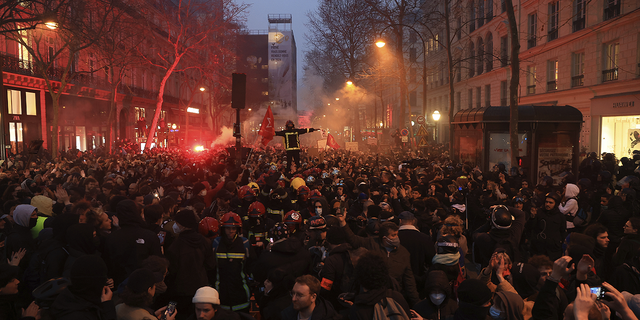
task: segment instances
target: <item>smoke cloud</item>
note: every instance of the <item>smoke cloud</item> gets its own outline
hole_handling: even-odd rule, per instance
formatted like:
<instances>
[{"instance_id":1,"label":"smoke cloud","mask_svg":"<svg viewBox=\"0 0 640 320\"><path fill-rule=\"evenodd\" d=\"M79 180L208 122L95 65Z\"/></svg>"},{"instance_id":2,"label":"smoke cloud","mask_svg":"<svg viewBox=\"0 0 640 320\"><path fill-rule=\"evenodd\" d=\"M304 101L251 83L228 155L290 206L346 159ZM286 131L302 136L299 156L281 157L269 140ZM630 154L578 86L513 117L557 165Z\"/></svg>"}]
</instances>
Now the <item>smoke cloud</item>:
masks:
<instances>
[{"instance_id":1,"label":"smoke cloud","mask_svg":"<svg viewBox=\"0 0 640 320\"><path fill-rule=\"evenodd\" d=\"M231 128L224 126L221 131L221 134L217 137L215 141L212 142L211 147L213 148L217 146L225 147L231 145L235 144L235 138L233 135L233 128Z\"/></svg>"}]
</instances>

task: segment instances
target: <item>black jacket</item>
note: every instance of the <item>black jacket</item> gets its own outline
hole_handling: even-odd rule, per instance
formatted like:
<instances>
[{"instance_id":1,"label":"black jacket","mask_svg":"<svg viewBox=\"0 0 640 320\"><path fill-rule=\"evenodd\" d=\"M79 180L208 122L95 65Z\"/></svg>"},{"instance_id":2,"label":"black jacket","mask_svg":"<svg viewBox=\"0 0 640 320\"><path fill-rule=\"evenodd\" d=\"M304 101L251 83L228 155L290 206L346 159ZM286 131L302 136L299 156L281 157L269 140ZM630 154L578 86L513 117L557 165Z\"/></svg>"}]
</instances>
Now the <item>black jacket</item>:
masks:
<instances>
[{"instance_id":1,"label":"black jacket","mask_svg":"<svg viewBox=\"0 0 640 320\"><path fill-rule=\"evenodd\" d=\"M325 320L340 319L340 317L331 304L321 297L317 295L315 307L309 320ZM282 320L298 320L298 311L294 310L291 303L287 308L282 311L281 316Z\"/></svg>"},{"instance_id":2,"label":"black jacket","mask_svg":"<svg viewBox=\"0 0 640 320\"><path fill-rule=\"evenodd\" d=\"M562 244L566 237L566 221L564 216L557 207L549 211L543 209L539 210L535 218L536 222L535 224L531 241L531 253L547 255L553 261L562 255Z\"/></svg>"},{"instance_id":3,"label":"black jacket","mask_svg":"<svg viewBox=\"0 0 640 320\"><path fill-rule=\"evenodd\" d=\"M539 292L532 310L532 319L545 319L559 320L563 319L563 313L568 303L567 298L563 290L558 287L558 283L550 280L546 280Z\"/></svg>"},{"instance_id":4,"label":"black jacket","mask_svg":"<svg viewBox=\"0 0 640 320\"><path fill-rule=\"evenodd\" d=\"M350 245L345 243L336 247L327 253L327 256L324 261L324 265L319 275L321 280L321 294L333 304L338 309L340 309L340 304L338 297L341 293L352 292L355 280L354 267L351 261L349 250L352 249Z\"/></svg>"},{"instance_id":5,"label":"black jacket","mask_svg":"<svg viewBox=\"0 0 640 320\"><path fill-rule=\"evenodd\" d=\"M74 320L78 319L97 320L116 320L116 313L113 301L104 301L100 307L74 294L68 289L63 290L54 301L50 309L51 316L55 320Z\"/></svg>"},{"instance_id":6,"label":"black jacket","mask_svg":"<svg viewBox=\"0 0 640 320\"><path fill-rule=\"evenodd\" d=\"M432 259L435 254L435 248L431 237L409 226L401 226L398 232L398 236L402 245L409 251L410 255L411 267L415 277L419 283L424 282L427 268L431 263Z\"/></svg>"},{"instance_id":7,"label":"black jacket","mask_svg":"<svg viewBox=\"0 0 640 320\"><path fill-rule=\"evenodd\" d=\"M175 275L175 281L174 288L177 294L183 296L193 296L197 290L201 287L209 285L209 280L206 272L215 268L215 263L210 241L194 230L183 230L167 251L167 257L170 263L169 271Z\"/></svg>"},{"instance_id":8,"label":"black jacket","mask_svg":"<svg viewBox=\"0 0 640 320\"><path fill-rule=\"evenodd\" d=\"M292 276L296 277L307 273L309 269L309 264L311 257L309 250L305 249L303 243L296 237L289 238L275 242L272 246L270 251L263 251L253 270L254 279L260 283L264 282L269 272L276 268L281 267L288 271Z\"/></svg>"},{"instance_id":9,"label":"black jacket","mask_svg":"<svg viewBox=\"0 0 640 320\"><path fill-rule=\"evenodd\" d=\"M407 302L399 292L389 289L383 288L360 293L354 298L354 303L349 310L349 320L368 320L373 318L374 310L374 306L383 299L389 297L393 299L401 305L406 314L410 316L410 308Z\"/></svg>"},{"instance_id":10,"label":"black jacket","mask_svg":"<svg viewBox=\"0 0 640 320\"><path fill-rule=\"evenodd\" d=\"M438 270L429 272L427 276L427 285L426 292L427 298L421 301L412 308L425 319L445 319L453 316L458 307L457 301L453 295L452 288L444 271ZM445 300L438 306L433 303L428 296L436 289L443 291L446 296Z\"/></svg>"}]
</instances>

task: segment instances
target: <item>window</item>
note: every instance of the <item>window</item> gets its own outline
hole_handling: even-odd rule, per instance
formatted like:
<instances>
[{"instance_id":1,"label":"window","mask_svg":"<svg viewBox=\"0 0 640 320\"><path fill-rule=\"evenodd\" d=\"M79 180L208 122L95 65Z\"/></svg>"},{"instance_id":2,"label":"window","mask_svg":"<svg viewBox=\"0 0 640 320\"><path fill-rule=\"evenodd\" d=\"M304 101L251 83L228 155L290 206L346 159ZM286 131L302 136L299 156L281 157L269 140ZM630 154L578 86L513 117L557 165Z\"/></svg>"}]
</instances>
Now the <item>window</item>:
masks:
<instances>
[{"instance_id":1,"label":"window","mask_svg":"<svg viewBox=\"0 0 640 320\"><path fill-rule=\"evenodd\" d=\"M456 92L456 111L459 111L461 108L461 92Z\"/></svg>"},{"instance_id":2,"label":"window","mask_svg":"<svg viewBox=\"0 0 640 320\"><path fill-rule=\"evenodd\" d=\"M470 8L469 17L470 15L469 22L469 33L475 31L475 25L476 13L476 9L474 1L473 0L469 2L469 10Z\"/></svg>"},{"instance_id":3,"label":"window","mask_svg":"<svg viewBox=\"0 0 640 320\"><path fill-rule=\"evenodd\" d=\"M604 55L604 70L602 71L603 77L603 82L610 81L618 79L618 67L617 62L618 64L619 43L616 42L614 43L605 44L604 49L605 50Z\"/></svg>"},{"instance_id":4,"label":"window","mask_svg":"<svg viewBox=\"0 0 640 320\"><path fill-rule=\"evenodd\" d=\"M409 55L409 59L411 63L415 63L416 61L416 48L410 48Z\"/></svg>"},{"instance_id":5,"label":"window","mask_svg":"<svg viewBox=\"0 0 640 320\"><path fill-rule=\"evenodd\" d=\"M500 105L502 106L506 106L510 103L507 101L508 91L507 81L501 81L500 92Z\"/></svg>"},{"instance_id":6,"label":"window","mask_svg":"<svg viewBox=\"0 0 640 320\"><path fill-rule=\"evenodd\" d=\"M13 114L18 115L22 114L22 110L21 93L20 91L16 90L7 89L8 109L8 114Z\"/></svg>"},{"instance_id":7,"label":"window","mask_svg":"<svg viewBox=\"0 0 640 320\"><path fill-rule=\"evenodd\" d=\"M476 106L477 108L481 108L482 107L482 103L481 98L482 89L481 87L477 87L476 90Z\"/></svg>"},{"instance_id":8,"label":"window","mask_svg":"<svg viewBox=\"0 0 640 320\"><path fill-rule=\"evenodd\" d=\"M32 63L31 56L27 49L31 44L27 30L20 30L19 33L22 41L18 41L18 57L20 60L20 68L30 70L32 69ZM26 44L27 45L23 45L23 43Z\"/></svg>"},{"instance_id":9,"label":"window","mask_svg":"<svg viewBox=\"0 0 640 320\"><path fill-rule=\"evenodd\" d=\"M501 66L504 67L508 65L509 57L508 53L509 55L508 37L504 36L500 38L500 48Z\"/></svg>"},{"instance_id":10,"label":"window","mask_svg":"<svg viewBox=\"0 0 640 320\"><path fill-rule=\"evenodd\" d=\"M456 35L458 42L461 38L461 36L462 22L461 17L457 17L457 24Z\"/></svg>"},{"instance_id":11,"label":"window","mask_svg":"<svg viewBox=\"0 0 640 320\"><path fill-rule=\"evenodd\" d=\"M475 74L475 62L476 58L475 53L474 46L473 42L470 42L469 45L469 53L470 51L469 60L469 78L473 77Z\"/></svg>"},{"instance_id":12,"label":"window","mask_svg":"<svg viewBox=\"0 0 640 320\"><path fill-rule=\"evenodd\" d=\"M536 67L534 66L529 66L527 69L527 94L535 94L536 84Z\"/></svg>"},{"instance_id":13,"label":"window","mask_svg":"<svg viewBox=\"0 0 640 320\"><path fill-rule=\"evenodd\" d=\"M584 86L584 57L585 55L583 51L579 53L572 53L572 79L571 77L572 83L572 87Z\"/></svg>"},{"instance_id":14,"label":"window","mask_svg":"<svg viewBox=\"0 0 640 320\"><path fill-rule=\"evenodd\" d=\"M486 72L492 71L493 67L493 38L491 33L489 33L487 37L486 44L485 58L486 68Z\"/></svg>"},{"instance_id":15,"label":"window","mask_svg":"<svg viewBox=\"0 0 640 320\"><path fill-rule=\"evenodd\" d=\"M486 15L485 15L487 22L493 19L493 0L487 0L486 9Z\"/></svg>"},{"instance_id":16,"label":"window","mask_svg":"<svg viewBox=\"0 0 640 320\"><path fill-rule=\"evenodd\" d=\"M482 27L484 23L484 0L478 0L478 4L479 4L477 12L478 26L478 28Z\"/></svg>"},{"instance_id":17,"label":"window","mask_svg":"<svg viewBox=\"0 0 640 320\"><path fill-rule=\"evenodd\" d=\"M537 28L537 13L533 13L528 15L528 38L527 44L528 42L528 48L531 48L536 46Z\"/></svg>"},{"instance_id":18,"label":"window","mask_svg":"<svg viewBox=\"0 0 640 320\"><path fill-rule=\"evenodd\" d=\"M454 65L455 71L455 82L460 82L461 80L461 61L458 57L455 61L455 67Z\"/></svg>"},{"instance_id":19,"label":"window","mask_svg":"<svg viewBox=\"0 0 640 320\"><path fill-rule=\"evenodd\" d=\"M586 18L586 0L574 0L574 9L573 32L575 32L581 30L585 28Z\"/></svg>"},{"instance_id":20,"label":"window","mask_svg":"<svg viewBox=\"0 0 640 320\"><path fill-rule=\"evenodd\" d=\"M490 85L485 85L485 107L490 107L491 105L491 85L489 84Z\"/></svg>"},{"instance_id":21,"label":"window","mask_svg":"<svg viewBox=\"0 0 640 320\"><path fill-rule=\"evenodd\" d=\"M468 107L469 109L473 108L473 103L472 105L473 97L473 89L468 89Z\"/></svg>"},{"instance_id":22,"label":"window","mask_svg":"<svg viewBox=\"0 0 640 320\"><path fill-rule=\"evenodd\" d=\"M37 110L36 93L32 92L26 92L26 111L27 115L37 116Z\"/></svg>"},{"instance_id":23,"label":"window","mask_svg":"<svg viewBox=\"0 0 640 320\"><path fill-rule=\"evenodd\" d=\"M550 60L548 61L547 62L547 91L553 91L557 90L558 72L558 60Z\"/></svg>"},{"instance_id":24,"label":"window","mask_svg":"<svg viewBox=\"0 0 640 320\"><path fill-rule=\"evenodd\" d=\"M409 82L411 83L415 83L416 81L417 76L417 72L416 68L410 68L409 78Z\"/></svg>"},{"instance_id":25,"label":"window","mask_svg":"<svg viewBox=\"0 0 640 320\"><path fill-rule=\"evenodd\" d=\"M409 43L416 43L417 39L417 35L416 32L415 32L411 30L409 34Z\"/></svg>"},{"instance_id":26,"label":"window","mask_svg":"<svg viewBox=\"0 0 640 320\"><path fill-rule=\"evenodd\" d=\"M604 20L608 20L618 16L620 15L620 1L622 0L604 0Z\"/></svg>"},{"instance_id":27,"label":"window","mask_svg":"<svg viewBox=\"0 0 640 320\"><path fill-rule=\"evenodd\" d=\"M479 75L483 73L484 63L483 64L484 54L484 46L483 39L479 37L478 43L477 62L477 74Z\"/></svg>"},{"instance_id":28,"label":"window","mask_svg":"<svg viewBox=\"0 0 640 320\"><path fill-rule=\"evenodd\" d=\"M501 13L507 12L506 11L506 2L505 0L501 0Z\"/></svg>"},{"instance_id":29,"label":"window","mask_svg":"<svg viewBox=\"0 0 640 320\"><path fill-rule=\"evenodd\" d=\"M548 4L549 19L547 41L551 41L558 38L559 16L559 0Z\"/></svg>"}]
</instances>

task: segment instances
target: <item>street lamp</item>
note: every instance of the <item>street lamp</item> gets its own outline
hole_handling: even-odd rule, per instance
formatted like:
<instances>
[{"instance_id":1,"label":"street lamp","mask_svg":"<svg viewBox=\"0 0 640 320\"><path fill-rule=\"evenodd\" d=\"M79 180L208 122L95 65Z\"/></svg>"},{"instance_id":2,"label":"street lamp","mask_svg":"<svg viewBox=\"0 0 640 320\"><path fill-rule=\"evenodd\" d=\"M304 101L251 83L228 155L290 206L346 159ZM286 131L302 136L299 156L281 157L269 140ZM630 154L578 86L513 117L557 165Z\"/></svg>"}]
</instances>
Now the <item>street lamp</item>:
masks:
<instances>
[{"instance_id":1,"label":"street lamp","mask_svg":"<svg viewBox=\"0 0 640 320\"><path fill-rule=\"evenodd\" d=\"M349 86L352 86L353 84L354 83L350 80L349 80L345 83Z\"/></svg>"},{"instance_id":2,"label":"street lamp","mask_svg":"<svg viewBox=\"0 0 640 320\"><path fill-rule=\"evenodd\" d=\"M408 28L416 33L420 39L422 43L423 63L423 73L422 78L423 82L422 103L422 114L425 114L427 109L426 102L427 88L426 57L426 43L424 39L420 33L414 27L400 23L396 24L391 24L385 27L380 33L381 36L387 28L396 26L400 26ZM378 48L383 48L386 44L383 40L379 40L375 43ZM413 139L413 125L411 125L411 133ZM404 59L404 57L397 57L397 59ZM410 141L410 147L413 148L413 145ZM404 122L400 125L404 127ZM404 119L404 113L401 118Z\"/></svg>"},{"instance_id":3,"label":"street lamp","mask_svg":"<svg viewBox=\"0 0 640 320\"><path fill-rule=\"evenodd\" d=\"M441 115L438 110L435 110L432 115L432 117L435 122L435 135L434 139L437 144L438 141L438 121L440 120L441 116Z\"/></svg>"}]
</instances>

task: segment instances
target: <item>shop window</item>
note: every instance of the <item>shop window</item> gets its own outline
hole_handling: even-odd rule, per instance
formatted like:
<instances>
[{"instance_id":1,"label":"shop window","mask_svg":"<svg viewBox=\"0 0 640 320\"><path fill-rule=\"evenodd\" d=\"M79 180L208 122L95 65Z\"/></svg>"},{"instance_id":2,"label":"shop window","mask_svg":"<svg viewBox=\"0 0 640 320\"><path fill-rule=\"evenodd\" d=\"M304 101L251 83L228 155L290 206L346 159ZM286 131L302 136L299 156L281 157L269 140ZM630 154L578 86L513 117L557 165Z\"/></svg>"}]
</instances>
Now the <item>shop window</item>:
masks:
<instances>
[{"instance_id":1,"label":"shop window","mask_svg":"<svg viewBox=\"0 0 640 320\"><path fill-rule=\"evenodd\" d=\"M574 13L573 28L573 32L575 32L581 30L585 28L586 20L586 0L574 0Z\"/></svg>"},{"instance_id":2,"label":"shop window","mask_svg":"<svg viewBox=\"0 0 640 320\"><path fill-rule=\"evenodd\" d=\"M37 106L36 93L32 92L26 92L26 111L27 115L37 116Z\"/></svg>"},{"instance_id":3,"label":"shop window","mask_svg":"<svg viewBox=\"0 0 640 320\"><path fill-rule=\"evenodd\" d=\"M10 122L9 125L10 142L12 149L14 153L21 153L24 151L23 136L23 124L20 122Z\"/></svg>"},{"instance_id":4,"label":"shop window","mask_svg":"<svg viewBox=\"0 0 640 320\"><path fill-rule=\"evenodd\" d=\"M86 130L84 126L77 126L75 131L76 135L75 137L76 141L76 148L83 152L87 150L86 143Z\"/></svg>"},{"instance_id":5,"label":"shop window","mask_svg":"<svg viewBox=\"0 0 640 320\"><path fill-rule=\"evenodd\" d=\"M584 57L585 55L583 51L578 53L572 53L572 87L578 87L584 85Z\"/></svg>"},{"instance_id":6,"label":"shop window","mask_svg":"<svg viewBox=\"0 0 640 320\"><path fill-rule=\"evenodd\" d=\"M637 116L626 116L602 117L601 138L601 152L614 153L617 158L628 157L632 157L635 150L640 150L640 143L638 143L636 138L640 132L640 116L636 115Z\"/></svg>"},{"instance_id":7,"label":"shop window","mask_svg":"<svg viewBox=\"0 0 640 320\"><path fill-rule=\"evenodd\" d=\"M547 61L547 91L554 91L558 89L557 85L558 79L558 60L551 60Z\"/></svg>"},{"instance_id":8,"label":"shop window","mask_svg":"<svg viewBox=\"0 0 640 320\"><path fill-rule=\"evenodd\" d=\"M8 89L7 91L8 107L8 114L13 114L18 115L22 114L22 112L21 91Z\"/></svg>"},{"instance_id":9,"label":"shop window","mask_svg":"<svg viewBox=\"0 0 640 320\"><path fill-rule=\"evenodd\" d=\"M549 14L548 31L547 40L550 41L554 40L558 38L559 16L559 1L548 3L548 16Z\"/></svg>"}]
</instances>

